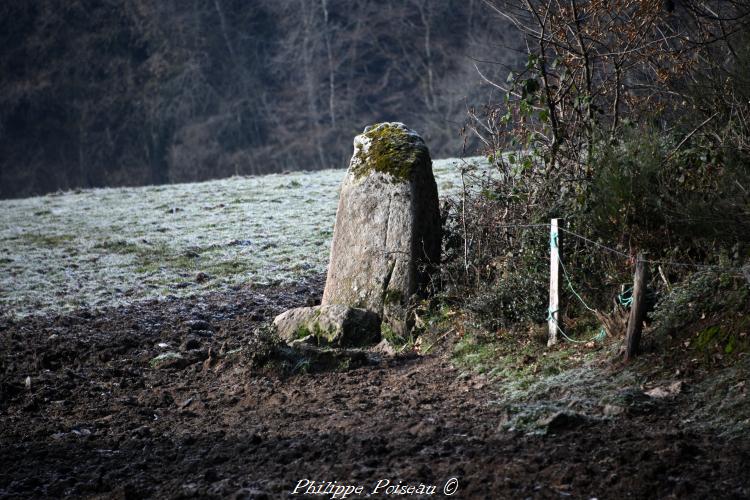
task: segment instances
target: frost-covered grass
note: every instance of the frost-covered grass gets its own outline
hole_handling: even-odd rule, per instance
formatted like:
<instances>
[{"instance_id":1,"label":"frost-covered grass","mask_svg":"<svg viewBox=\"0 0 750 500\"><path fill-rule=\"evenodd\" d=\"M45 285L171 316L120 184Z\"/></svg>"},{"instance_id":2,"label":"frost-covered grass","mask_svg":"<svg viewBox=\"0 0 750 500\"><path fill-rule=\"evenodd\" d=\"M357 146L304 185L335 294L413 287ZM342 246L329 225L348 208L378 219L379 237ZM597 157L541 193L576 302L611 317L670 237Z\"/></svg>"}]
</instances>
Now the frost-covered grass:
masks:
<instances>
[{"instance_id":1,"label":"frost-covered grass","mask_svg":"<svg viewBox=\"0 0 750 500\"><path fill-rule=\"evenodd\" d=\"M62 312L82 306L98 307L169 295L184 296L244 284L268 284L286 282L323 272L327 264L340 184L344 169L252 177L233 178L209 182L136 188L98 189L17 200L0 201L0 313L25 315L42 312ZM458 160L436 160L434 169L440 195L444 196L461 188ZM197 279L199 273L207 274L207 279Z\"/></svg>"}]
</instances>

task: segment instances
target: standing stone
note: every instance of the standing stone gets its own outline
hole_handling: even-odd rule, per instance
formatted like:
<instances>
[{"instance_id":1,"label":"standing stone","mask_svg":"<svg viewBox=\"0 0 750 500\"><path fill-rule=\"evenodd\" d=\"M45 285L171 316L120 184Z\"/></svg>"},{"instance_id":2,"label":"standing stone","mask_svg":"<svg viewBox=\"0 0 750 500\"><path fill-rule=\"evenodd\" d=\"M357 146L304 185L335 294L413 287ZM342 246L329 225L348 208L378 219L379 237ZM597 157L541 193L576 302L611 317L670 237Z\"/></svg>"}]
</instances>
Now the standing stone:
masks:
<instances>
[{"instance_id":1,"label":"standing stone","mask_svg":"<svg viewBox=\"0 0 750 500\"><path fill-rule=\"evenodd\" d=\"M338 304L377 312L396 333L402 333L410 328L407 307L410 298L424 289L433 268L439 263L441 236L438 195L429 152L421 137L401 123L382 123L367 128L354 139L354 153L342 185L334 230L331 254L322 305Z\"/></svg>"}]
</instances>

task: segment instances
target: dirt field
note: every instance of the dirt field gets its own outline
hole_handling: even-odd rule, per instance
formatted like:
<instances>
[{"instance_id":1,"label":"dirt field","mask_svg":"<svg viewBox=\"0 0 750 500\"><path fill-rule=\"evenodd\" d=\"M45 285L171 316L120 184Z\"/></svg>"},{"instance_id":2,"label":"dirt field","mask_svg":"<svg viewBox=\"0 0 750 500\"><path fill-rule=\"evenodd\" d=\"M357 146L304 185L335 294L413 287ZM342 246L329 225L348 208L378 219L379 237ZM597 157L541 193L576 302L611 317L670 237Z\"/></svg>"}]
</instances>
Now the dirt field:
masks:
<instances>
[{"instance_id":1,"label":"dirt field","mask_svg":"<svg viewBox=\"0 0 750 500\"><path fill-rule=\"evenodd\" d=\"M750 446L746 438L730 440L683 426L681 416L690 403L687 395L610 418L555 418L544 436L505 431L502 425L507 413L494 385L482 377L460 376L445 354L401 356L355 370L283 376L251 370L241 350L252 338L254 327L287 307L315 302L321 293L320 280L279 289L253 290L245 287L204 297L149 302L92 313L84 311L62 316L34 317L0 323L0 493L2 498L167 498L192 497L277 498L290 495L301 480L363 486L363 494L372 493L379 481L389 480L391 485L435 487L435 497L457 485L453 498L750 498Z\"/></svg>"}]
</instances>

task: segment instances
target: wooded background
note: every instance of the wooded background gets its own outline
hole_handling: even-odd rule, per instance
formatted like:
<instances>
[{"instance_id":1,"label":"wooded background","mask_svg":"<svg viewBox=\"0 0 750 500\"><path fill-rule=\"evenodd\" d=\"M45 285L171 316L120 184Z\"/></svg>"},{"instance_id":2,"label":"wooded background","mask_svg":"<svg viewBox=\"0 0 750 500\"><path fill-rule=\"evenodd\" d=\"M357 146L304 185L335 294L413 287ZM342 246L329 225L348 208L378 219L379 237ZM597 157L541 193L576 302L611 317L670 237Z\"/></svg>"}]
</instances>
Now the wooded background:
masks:
<instances>
[{"instance_id":1,"label":"wooded background","mask_svg":"<svg viewBox=\"0 0 750 500\"><path fill-rule=\"evenodd\" d=\"M483 85L475 64L488 76L504 81L510 66L520 59L521 39L479 0L250 0L38 0L4 0L0 8L0 198L17 197L79 187L113 186L192 181L228 176L347 166L353 137L372 121L401 120L424 135L434 157L461 155L465 139L460 133L468 108L489 101L492 86Z\"/></svg>"}]
</instances>

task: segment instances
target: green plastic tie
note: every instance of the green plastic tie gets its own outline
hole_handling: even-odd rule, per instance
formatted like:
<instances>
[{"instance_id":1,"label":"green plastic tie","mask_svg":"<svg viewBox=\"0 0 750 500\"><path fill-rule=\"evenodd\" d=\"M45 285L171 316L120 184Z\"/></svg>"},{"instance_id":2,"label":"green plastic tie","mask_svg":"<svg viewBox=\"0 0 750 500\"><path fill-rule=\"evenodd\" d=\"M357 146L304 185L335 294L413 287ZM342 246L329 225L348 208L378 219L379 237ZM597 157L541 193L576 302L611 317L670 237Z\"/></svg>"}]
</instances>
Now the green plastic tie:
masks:
<instances>
[{"instance_id":1,"label":"green plastic tie","mask_svg":"<svg viewBox=\"0 0 750 500\"><path fill-rule=\"evenodd\" d=\"M568 285L568 287L573 294L581 303L586 309L592 312L596 312L595 309L591 308L576 291L573 286L572 281L562 261L558 256L558 260L562 269ZM553 314L559 311L550 309L548 311L547 321L553 320L556 328L565 339L573 343L588 343L590 340L577 340L570 337L565 333L559 325ZM593 336L591 340L599 342L603 341L607 336L605 328L601 326L597 334ZM557 233L552 233L550 242L553 249L557 246Z\"/></svg>"},{"instance_id":2,"label":"green plastic tie","mask_svg":"<svg viewBox=\"0 0 750 500\"><path fill-rule=\"evenodd\" d=\"M594 338L594 340L599 342L603 341L606 337L607 336L606 329L602 325L597 335Z\"/></svg>"},{"instance_id":3,"label":"green plastic tie","mask_svg":"<svg viewBox=\"0 0 750 500\"><path fill-rule=\"evenodd\" d=\"M632 292L634 288L630 287L618 295L618 301L620 305L626 308L630 307L633 301Z\"/></svg>"},{"instance_id":4,"label":"green plastic tie","mask_svg":"<svg viewBox=\"0 0 750 500\"><path fill-rule=\"evenodd\" d=\"M548 311L547 321L551 320L555 320L556 321L553 315L559 311L558 309L552 310L551 307Z\"/></svg>"},{"instance_id":5,"label":"green plastic tie","mask_svg":"<svg viewBox=\"0 0 750 500\"><path fill-rule=\"evenodd\" d=\"M552 320L554 323L557 330L561 334L563 338L570 342L575 343L586 343L589 341L581 340L577 340L570 337L565 333L559 325L558 321L554 318L553 314L559 311L557 310L548 309L548 315L547 319L548 321Z\"/></svg>"},{"instance_id":6,"label":"green plastic tie","mask_svg":"<svg viewBox=\"0 0 750 500\"><path fill-rule=\"evenodd\" d=\"M568 285L568 287L576 298L578 299L585 308L591 312L595 312L595 310L586 303L580 295L574 288L570 277L565 266L562 261L558 255L558 260L562 269Z\"/></svg>"}]
</instances>

